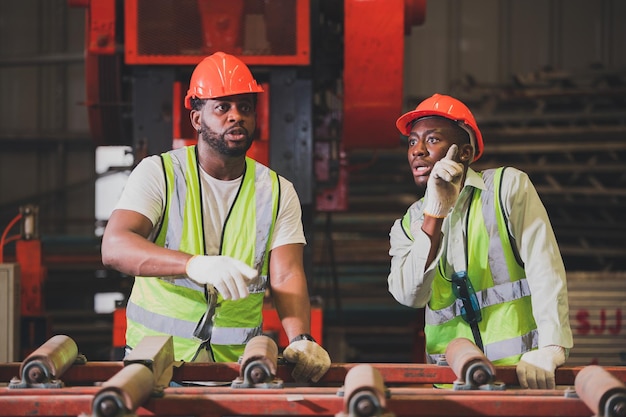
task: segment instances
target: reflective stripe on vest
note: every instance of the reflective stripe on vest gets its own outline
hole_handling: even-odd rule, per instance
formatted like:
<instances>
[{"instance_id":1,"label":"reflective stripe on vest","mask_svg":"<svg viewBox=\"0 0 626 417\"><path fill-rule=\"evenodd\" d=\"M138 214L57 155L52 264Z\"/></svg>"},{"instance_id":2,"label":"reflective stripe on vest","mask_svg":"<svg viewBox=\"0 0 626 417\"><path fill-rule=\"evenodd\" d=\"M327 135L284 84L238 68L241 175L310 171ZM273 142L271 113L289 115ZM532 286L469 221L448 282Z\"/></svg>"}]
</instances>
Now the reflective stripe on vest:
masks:
<instances>
[{"instance_id":1,"label":"reflective stripe on vest","mask_svg":"<svg viewBox=\"0 0 626 417\"><path fill-rule=\"evenodd\" d=\"M507 360L511 352L524 351L529 345L536 349L538 345L538 332L535 330L525 334L525 335L492 343L486 346L484 353L492 362L499 362L500 365L517 363ZM445 353L428 355L430 363L437 363L439 359L445 359ZM504 361L507 363L500 363Z\"/></svg>"},{"instance_id":2,"label":"reflective stripe on vest","mask_svg":"<svg viewBox=\"0 0 626 417\"><path fill-rule=\"evenodd\" d=\"M495 285L502 284L510 282L509 272L497 221L496 204L499 204L499 200L494 198L499 192L494 189L493 178L494 180L494 170L488 170L483 175L483 179L485 183L487 190L494 190L493 192L489 192L481 193L482 208L484 224L489 234L489 251L488 261L492 276Z\"/></svg>"},{"instance_id":3,"label":"reflective stripe on vest","mask_svg":"<svg viewBox=\"0 0 626 417\"><path fill-rule=\"evenodd\" d=\"M517 281L501 284L476 292L476 294L481 310L487 307L498 305L506 301L519 299L526 296L530 296L530 290L526 279L522 279ZM462 304L460 300L456 299L453 304L445 308L433 310L427 307L425 313L425 322L431 325L439 325L444 324L449 321L460 315Z\"/></svg>"},{"instance_id":4,"label":"reflective stripe on vest","mask_svg":"<svg viewBox=\"0 0 626 417\"><path fill-rule=\"evenodd\" d=\"M219 297L215 315L211 343L221 345L219 351L215 356L215 361L236 361L243 352L243 348L249 339L261 333L262 305L267 282L268 259L267 255L277 213L280 189L276 173L246 157L246 168L236 197L223 228L220 254L235 257L259 270L259 277L249 286L250 296L242 300L226 301ZM192 360L201 342L192 336L196 325L206 310L207 304L204 287L187 278L170 279L136 277L127 310L128 323L127 338L129 346L135 346L145 334L173 334L176 360ZM195 146L170 151L162 155L167 191L166 207L160 233L154 241L161 246L193 254L206 254L204 229L197 226L203 224L203 215L211 215L202 211L202 194ZM251 204L255 211L250 210Z\"/></svg>"}]
</instances>

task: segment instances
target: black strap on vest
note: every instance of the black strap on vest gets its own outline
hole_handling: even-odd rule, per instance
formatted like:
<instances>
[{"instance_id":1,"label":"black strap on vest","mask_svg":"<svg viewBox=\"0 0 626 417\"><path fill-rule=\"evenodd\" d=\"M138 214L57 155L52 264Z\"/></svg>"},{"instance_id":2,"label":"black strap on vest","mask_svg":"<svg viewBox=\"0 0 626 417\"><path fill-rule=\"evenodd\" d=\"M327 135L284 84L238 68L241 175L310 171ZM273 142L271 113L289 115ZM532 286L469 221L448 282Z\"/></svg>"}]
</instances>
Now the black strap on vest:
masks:
<instances>
[{"instance_id":1,"label":"black strap on vest","mask_svg":"<svg viewBox=\"0 0 626 417\"><path fill-rule=\"evenodd\" d=\"M453 273L451 281L454 293L462 303L462 317L470 326L476 346L484 353L484 347L478 324L482 319L482 315L478 301L474 290L466 271L462 271ZM469 200L469 204L466 217L466 233L465 254L466 270L468 266L468 246L469 222L471 207L473 201L475 189L473 189Z\"/></svg>"}]
</instances>

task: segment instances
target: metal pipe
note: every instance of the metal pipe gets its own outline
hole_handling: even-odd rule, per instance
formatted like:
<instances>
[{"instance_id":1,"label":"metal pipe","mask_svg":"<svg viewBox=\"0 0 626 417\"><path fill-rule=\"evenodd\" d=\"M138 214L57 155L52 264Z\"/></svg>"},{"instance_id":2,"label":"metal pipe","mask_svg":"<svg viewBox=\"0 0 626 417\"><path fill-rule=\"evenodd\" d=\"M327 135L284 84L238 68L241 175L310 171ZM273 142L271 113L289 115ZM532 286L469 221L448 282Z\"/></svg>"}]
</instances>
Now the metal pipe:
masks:
<instances>
[{"instance_id":1,"label":"metal pipe","mask_svg":"<svg viewBox=\"0 0 626 417\"><path fill-rule=\"evenodd\" d=\"M84 54L53 54L38 56L0 59L0 67L30 66L51 65L73 63L84 63L85 59Z\"/></svg>"}]
</instances>

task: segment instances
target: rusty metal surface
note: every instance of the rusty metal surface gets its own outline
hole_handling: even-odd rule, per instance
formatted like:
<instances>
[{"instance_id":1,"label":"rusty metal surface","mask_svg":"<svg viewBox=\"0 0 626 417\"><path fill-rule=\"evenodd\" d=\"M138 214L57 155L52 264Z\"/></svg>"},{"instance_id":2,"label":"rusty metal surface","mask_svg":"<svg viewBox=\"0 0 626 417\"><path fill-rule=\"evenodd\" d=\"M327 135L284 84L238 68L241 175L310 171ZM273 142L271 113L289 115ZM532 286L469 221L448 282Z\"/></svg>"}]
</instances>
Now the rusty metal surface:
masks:
<instances>
[{"instance_id":1,"label":"rusty metal surface","mask_svg":"<svg viewBox=\"0 0 626 417\"><path fill-rule=\"evenodd\" d=\"M418 384L451 383L455 380L456 376L451 367L426 364L400 363L376 363L372 365L379 371L388 386L395 385ZM240 367L238 363L185 363L178 367L173 369L173 381L219 381L230 382L239 375ZM74 386L92 384L108 380L123 368L123 362L90 362L73 366L64 373L63 378L67 386ZM353 363L333 363L329 370L319 382L320 386L343 383L348 371L359 364ZM584 366L570 367L565 366L556 370L556 385L574 385L576 376ZM517 375L514 366L496 366L498 380L510 385L518 385ZM19 371L20 363L0 364L0 383L10 381ZM280 364L277 370L277 376L287 382L294 382L291 373L294 365ZM626 367L620 366L602 367L620 380L626 382Z\"/></svg>"},{"instance_id":2,"label":"rusty metal surface","mask_svg":"<svg viewBox=\"0 0 626 417\"><path fill-rule=\"evenodd\" d=\"M222 388L224 393L207 393L213 389L189 388L166 389L162 397L149 399L136 411L136 415L169 416L186 415L190 416L271 415L334 416L343 410L343 399L333 392L315 392L317 388L307 387L308 393L298 393L292 390L248 390L244 393L235 395L230 388ZM580 398L566 398L561 391L506 391L497 393L482 391L453 391L421 388L410 391L392 389L386 408L397 416L589 416L591 412ZM28 395L3 398L0 390L0 416L24 416L28 415L55 416L79 415L90 411L91 396L85 394L32 396Z\"/></svg>"}]
</instances>

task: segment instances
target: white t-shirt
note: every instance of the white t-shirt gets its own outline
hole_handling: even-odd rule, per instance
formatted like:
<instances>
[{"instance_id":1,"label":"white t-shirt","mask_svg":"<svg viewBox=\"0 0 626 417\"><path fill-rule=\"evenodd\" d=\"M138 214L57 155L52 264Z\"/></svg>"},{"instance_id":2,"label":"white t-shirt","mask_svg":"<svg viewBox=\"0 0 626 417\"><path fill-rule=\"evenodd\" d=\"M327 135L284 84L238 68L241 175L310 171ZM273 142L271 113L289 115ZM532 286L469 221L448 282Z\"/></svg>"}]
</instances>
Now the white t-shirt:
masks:
<instances>
[{"instance_id":1,"label":"white t-shirt","mask_svg":"<svg viewBox=\"0 0 626 417\"><path fill-rule=\"evenodd\" d=\"M163 214L163 209L165 205L165 180L160 156L154 155L143 159L131 173L115 209L131 210L144 215L152 222L153 227L158 224ZM204 226L206 241L207 255L218 255L222 228L230 207L236 196L242 177L234 180L224 181L215 179L200 168L200 172L203 200L203 212L212 214L204 216ZM302 223L300 201L292 183L283 177L279 176L281 190L280 194L279 211L275 226L271 245L271 249L288 244L306 244Z\"/></svg>"}]
</instances>

